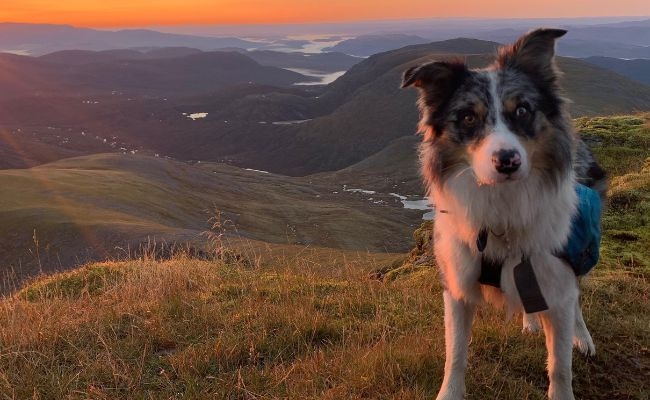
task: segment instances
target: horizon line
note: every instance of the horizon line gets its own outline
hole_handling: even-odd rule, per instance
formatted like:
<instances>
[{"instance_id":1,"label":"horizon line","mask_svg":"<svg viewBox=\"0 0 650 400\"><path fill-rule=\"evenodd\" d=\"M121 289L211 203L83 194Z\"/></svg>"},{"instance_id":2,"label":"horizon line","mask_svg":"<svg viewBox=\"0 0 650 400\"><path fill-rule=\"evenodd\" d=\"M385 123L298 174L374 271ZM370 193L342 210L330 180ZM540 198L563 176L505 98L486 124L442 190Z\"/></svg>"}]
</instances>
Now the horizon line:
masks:
<instances>
[{"instance_id":1,"label":"horizon line","mask_svg":"<svg viewBox=\"0 0 650 400\"><path fill-rule=\"evenodd\" d=\"M0 24L55 26L102 30L116 29L120 30L137 29L146 29L172 27L236 27L240 26L251 27L257 26L263 27L299 26L346 25L384 23L393 23L419 21L421 22L432 21L456 21L460 22L467 21L500 21L504 20L513 21L528 21L551 20L563 21L564 20L622 20L619 22L639 22L650 20L650 14L646 15L610 16L550 17L464 17L460 16L444 17L400 18L372 19L365 19L345 21L325 21L303 22L280 22L220 23L216 22L212 23L182 23L168 24L164 23L156 24L103 26L79 25L70 23L38 22L10 21L0 21Z\"/></svg>"}]
</instances>

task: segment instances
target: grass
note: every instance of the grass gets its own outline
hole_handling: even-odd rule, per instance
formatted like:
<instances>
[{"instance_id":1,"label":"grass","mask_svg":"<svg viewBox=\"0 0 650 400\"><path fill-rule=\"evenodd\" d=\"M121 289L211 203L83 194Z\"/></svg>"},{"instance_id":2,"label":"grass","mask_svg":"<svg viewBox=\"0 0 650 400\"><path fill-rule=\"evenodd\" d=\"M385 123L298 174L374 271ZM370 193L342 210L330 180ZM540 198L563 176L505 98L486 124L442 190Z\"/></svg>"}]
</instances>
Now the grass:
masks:
<instances>
[{"instance_id":1,"label":"grass","mask_svg":"<svg viewBox=\"0 0 650 400\"><path fill-rule=\"evenodd\" d=\"M390 262L390 257L361 255L334 256L330 250L307 250L298 255L276 258L254 268L182 258L161 262L146 260L97 264L37 281L0 303L0 393L6 398L64 399L69 398L115 399L218 398L230 399L323 398L417 399L434 395L441 380L444 358L441 289L435 268L423 268L386 283L368 278L368 273L378 264ZM579 399L648 399L647 374L650 370L649 301L647 279L630 271L602 271L585 283L584 305L586 317L600 351L594 360L575 355L575 388ZM506 322L502 314L485 308L475 324L468 381L469 399L498 398L543 399L546 385L543 337L521 335L518 321Z\"/></svg>"},{"instance_id":2,"label":"grass","mask_svg":"<svg viewBox=\"0 0 650 400\"><path fill-rule=\"evenodd\" d=\"M37 279L0 301L0 398L11 399L403 399L432 398L440 385L444 361L444 338L440 279L430 260L422 255L427 249L429 225L415 231L416 248L407 256L376 253L362 253L296 245L256 245L254 262L244 262L238 257L222 257L208 262L181 256L165 261L148 258L118 262L96 263L71 271ZM601 263L583 283L582 303L586 321L597 345L597 355L590 359L574 353L574 387L577 399L650 399L650 265L648 261L650 201L650 165L648 148L631 144L648 139L648 116L577 120L582 131L589 133L607 170L619 165L623 172L612 174L609 205L603 221L604 233ZM469 358L468 399L545 399L546 384L544 335L522 335L519 320L506 321L502 312L481 308L474 326ZM624 158L613 156L618 150L607 141L614 140L629 151ZM627 139L623 132L637 132L638 138Z\"/></svg>"},{"instance_id":3,"label":"grass","mask_svg":"<svg viewBox=\"0 0 650 400\"><path fill-rule=\"evenodd\" d=\"M603 218L603 228L604 238L601 252L602 264L646 274L650 274L650 188L650 113L631 116L581 118L576 120L576 125L579 130L593 145L594 153L610 175L610 188L608 194L608 209Z\"/></svg>"},{"instance_id":4,"label":"grass","mask_svg":"<svg viewBox=\"0 0 650 400\"><path fill-rule=\"evenodd\" d=\"M611 176L618 176L633 172L638 172L646 158L650 156L650 113L628 116L595 117L591 118L583 117L575 120L576 127L581 134L591 145L599 161Z\"/></svg>"}]
</instances>

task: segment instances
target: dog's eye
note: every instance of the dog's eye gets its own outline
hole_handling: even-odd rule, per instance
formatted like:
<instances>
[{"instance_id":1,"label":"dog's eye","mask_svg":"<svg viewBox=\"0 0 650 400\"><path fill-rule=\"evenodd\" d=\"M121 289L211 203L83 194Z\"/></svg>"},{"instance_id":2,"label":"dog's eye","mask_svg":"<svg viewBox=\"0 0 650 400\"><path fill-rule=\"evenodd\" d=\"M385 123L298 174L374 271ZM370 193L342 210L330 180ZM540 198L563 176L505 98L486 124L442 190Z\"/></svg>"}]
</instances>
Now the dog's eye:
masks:
<instances>
[{"instance_id":1,"label":"dog's eye","mask_svg":"<svg viewBox=\"0 0 650 400\"><path fill-rule=\"evenodd\" d=\"M528 117L530 113L529 109L525 106L524 105L520 105L516 108L515 113L515 117L519 119L524 119Z\"/></svg>"},{"instance_id":2,"label":"dog's eye","mask_svg":"<svg viewBox=\"0 0 650 400\"><path fill-rule=\"evenodd\" d=\"M464 126L471 127L475 125L478 121L478 117L472 112L465 112L460 115L459 114L459 119L462 123Z\"/></svg>"}]
</instances>

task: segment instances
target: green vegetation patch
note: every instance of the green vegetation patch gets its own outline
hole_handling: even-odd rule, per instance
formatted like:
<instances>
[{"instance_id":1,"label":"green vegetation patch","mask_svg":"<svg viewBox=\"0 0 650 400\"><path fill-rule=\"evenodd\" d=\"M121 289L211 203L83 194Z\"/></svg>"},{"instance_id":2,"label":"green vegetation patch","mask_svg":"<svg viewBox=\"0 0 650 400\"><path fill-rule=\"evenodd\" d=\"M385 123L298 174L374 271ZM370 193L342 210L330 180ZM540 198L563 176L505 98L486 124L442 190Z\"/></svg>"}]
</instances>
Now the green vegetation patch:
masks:
<instances>
[{"instance_id":1,"label":"green vegetation patch","mask_svg":"<svg viewBox=\"0 0 650 400\"><path fill-rule=\"evenodd\" d=\"M632 269L650 276L650 159L648 157L640 171L618 176L611 179L608 195L609 199L609 206L603 218L603 231L604 235L601 253L602 260L601 264L608 265L615 268L619 267Z\"/></svg>"},{"instance_id":2,"label":"green vegetation patch","mask_svg":"<svg viewBox=\"0 0 650 400\"><path fill-rule=\"evenodd\" d=\"M650 114L641 114L634 116L586 117L575 119L575 126L583 138L587 141L605 170L612 176L617 176L632 172L638 172L646 158L650 157Z\"/></svg>"},{"instance_id":3,"label":"green vegetation patch","mask_svg":"<svg viewBox=\"0 0 650 400\"><path fill-rule=\"evenodd\" d=\"M111 265L103 264L97 264L84 267L73 271L56 274L43 278L41 278L28 285L18 293L19 297L28 301L34 302L46 299L62 298L65 299L75 299L85 295L93 296L101 293L114 285L124 275L123 271Z\"/></svg>"}]
</instances>

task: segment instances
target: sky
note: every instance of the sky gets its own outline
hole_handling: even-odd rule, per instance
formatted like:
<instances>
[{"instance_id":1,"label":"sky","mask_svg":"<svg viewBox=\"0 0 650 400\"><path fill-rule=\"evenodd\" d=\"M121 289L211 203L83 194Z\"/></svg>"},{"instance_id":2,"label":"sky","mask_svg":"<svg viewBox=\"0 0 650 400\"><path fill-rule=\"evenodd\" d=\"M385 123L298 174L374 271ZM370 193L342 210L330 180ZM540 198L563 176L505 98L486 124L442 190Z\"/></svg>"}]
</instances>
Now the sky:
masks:
<instances>
[{"instance_id":1,"label":"sky","mask_svg":"<svg viewBox=\"0 0 650 400\"><path fill-rule=\"evenodd\" d=\"M0 22L52 23L91 27L126 27L160 25L256 24L336 22L396 19L456 17L485 18L589 17L608 16L650 16L650 0L644 0L513 0L467 1L409 0L405 1L387 0L74 0L0 0Z\"/></svg>"}]
</instances>

